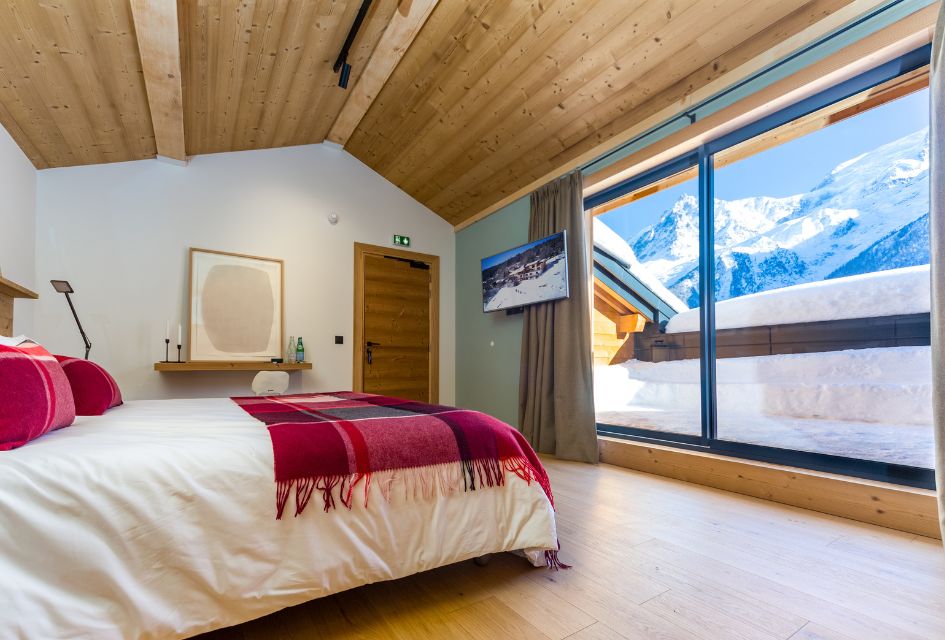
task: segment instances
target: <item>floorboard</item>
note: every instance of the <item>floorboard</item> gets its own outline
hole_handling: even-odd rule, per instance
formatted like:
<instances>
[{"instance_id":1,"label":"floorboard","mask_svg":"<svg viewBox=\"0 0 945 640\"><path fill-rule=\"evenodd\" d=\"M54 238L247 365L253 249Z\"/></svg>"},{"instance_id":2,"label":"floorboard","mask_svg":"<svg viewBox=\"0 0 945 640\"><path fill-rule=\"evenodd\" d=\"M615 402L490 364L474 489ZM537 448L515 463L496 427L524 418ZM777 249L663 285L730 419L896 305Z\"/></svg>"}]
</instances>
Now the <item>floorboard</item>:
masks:
<instances>
[{"instance_id":1,"label":"floorboard","mask_svg":"<svg viewBox=\"0 0 945 640\"><path fill-rule=\"evenodd\" d=\"M523 559L507 554L496 555L485 568L468 561L396 581L371 585L294 607L248 623L201 636L201 640L417 640L434 639L483 640L517 638L524 640L936 640L945 637L945 553L938 541L670 479L606 465L591 466L546 459L557 501L563 559L575 568L557 573L529 567Z\"/></svg>"}]
</instances>

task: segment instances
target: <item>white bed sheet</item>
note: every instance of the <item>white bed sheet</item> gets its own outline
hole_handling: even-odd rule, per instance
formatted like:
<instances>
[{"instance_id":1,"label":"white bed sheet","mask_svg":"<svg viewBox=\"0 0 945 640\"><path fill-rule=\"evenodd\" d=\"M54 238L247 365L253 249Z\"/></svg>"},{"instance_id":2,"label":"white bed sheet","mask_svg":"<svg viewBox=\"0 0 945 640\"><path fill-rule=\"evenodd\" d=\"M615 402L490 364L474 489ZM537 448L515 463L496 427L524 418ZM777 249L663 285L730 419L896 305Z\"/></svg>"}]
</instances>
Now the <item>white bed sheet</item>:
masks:
<instances>
[{"instance_id":1,"label":"white bed sheet","mask_svg":"<svg viewBox=\"0 0 945 640\"><path fill-rule=\"evenodd\" d=\"M528 549L533 560L557 542L553 510L540 487L508 473L506 487L442 496L429 501L405 501L395 495L386 503L374 483L369 506L323 513L317 496L302 516L276 521L272 450L267 430L228 399L131 401L98 418L80 417L73 426L52 433L17 450L0 453L0 638L54 639L59 638L179 638L246 621L295 604L368 583L396 578L492 552Z\"/></svg>"}]
</instances>

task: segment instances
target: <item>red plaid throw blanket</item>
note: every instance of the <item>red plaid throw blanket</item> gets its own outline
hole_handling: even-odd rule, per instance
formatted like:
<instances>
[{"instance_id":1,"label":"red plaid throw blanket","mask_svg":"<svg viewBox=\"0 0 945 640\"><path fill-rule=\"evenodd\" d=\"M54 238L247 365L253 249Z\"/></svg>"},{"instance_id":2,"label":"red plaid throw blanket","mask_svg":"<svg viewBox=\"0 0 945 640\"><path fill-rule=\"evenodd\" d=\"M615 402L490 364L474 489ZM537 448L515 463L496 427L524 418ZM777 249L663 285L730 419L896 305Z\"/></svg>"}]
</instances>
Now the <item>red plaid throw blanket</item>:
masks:
<instances>
[{"instance_id":1,"label":"red plaid throw blanket","mask_svg":"<svg viewBox=\"0 0 945 640\"><path fill-rule=\"evenodd\" d=\"M296 516L302 513L316 489L321 495L325 512L335 508L337 499L350 510L355 500L355 491L361 484L366 507L371 481L377 482L387 500L396 486L410 497L430 498L437 492L469 491L505 485L505 472L511 472L529 483L536 480L554 506L549 479L541 463L521 433L497 419L478 412L356 392L329 393L263 397L237 397L232 399L245 411L268 426L274 453L277 494L277 518L281 518L294 487ZM545 551L549 567L562 567L555 551Z\"/></svg>"},{"instance_id":2,"label":"red plaid throw blanket","mask_svg":"<svg viewBox=\"0 0 945 640\"><path fill-rule=\"evenodd\" d=\"M430 497L438 490L454 491L461 488L465 491L504 485L505 471L511 471L528 482L536 481L553 501L547 475L535 453L519 432L494 417L472 411L356 392L331 393L262 397L237 397L232 399L249 414L267 425L273 445L277 488L277 518L281 518L293 486L296 493L296 516L304 510L314 490L321 492L325 512L335 507L335 494L345 507L352 508L356 486L363 482L365 506L372 477L388 472L410 469L417 473L387 474L382 485L383 494L389 498L393 483L400 482L409 496Z\"/></svg>"}]
</instances>

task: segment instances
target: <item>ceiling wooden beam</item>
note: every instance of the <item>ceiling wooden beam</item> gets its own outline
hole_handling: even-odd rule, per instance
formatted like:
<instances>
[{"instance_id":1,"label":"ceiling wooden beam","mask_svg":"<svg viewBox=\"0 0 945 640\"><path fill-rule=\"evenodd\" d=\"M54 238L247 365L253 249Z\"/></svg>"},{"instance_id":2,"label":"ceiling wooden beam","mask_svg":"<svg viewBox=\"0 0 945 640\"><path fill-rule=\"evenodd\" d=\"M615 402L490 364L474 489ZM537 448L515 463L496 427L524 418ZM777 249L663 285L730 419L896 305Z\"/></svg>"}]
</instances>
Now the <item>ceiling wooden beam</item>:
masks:
<instances>
[{"instance_id":1,"label":"ceiling wooden beam","mask_svg":"<svg viewBox=\"0 0 945 640\"><path fill-rule=\"evenodd\" d=\"M345 145L387 81L437 4L439 0L401 0L398 8L381 38L328 134L327 139L341 145Z\"/></svg>"},{"instance_id":2,"label":"ceiling wooden beam","mask_svg":"<svg viewBox=\"0 0 945 640\"><path fill-rule=\"evenodd\" d=\"M178 17L176 0L131 0L132 11L158 155L181 161L186 160Z\"/></svg>"},{"instance_id":3,"label":"ceiling wooden beam","mask_svg":"<svg viewBox=\"0 0 945 640\"><path fill-rule=\"evenodd\" d=\"M618 333L638 333L643 331L645 327L646 321L645 317L641 314L637 313L633 313L629 314L618 316L616 327Z\"/></svg>"}]
</instances>

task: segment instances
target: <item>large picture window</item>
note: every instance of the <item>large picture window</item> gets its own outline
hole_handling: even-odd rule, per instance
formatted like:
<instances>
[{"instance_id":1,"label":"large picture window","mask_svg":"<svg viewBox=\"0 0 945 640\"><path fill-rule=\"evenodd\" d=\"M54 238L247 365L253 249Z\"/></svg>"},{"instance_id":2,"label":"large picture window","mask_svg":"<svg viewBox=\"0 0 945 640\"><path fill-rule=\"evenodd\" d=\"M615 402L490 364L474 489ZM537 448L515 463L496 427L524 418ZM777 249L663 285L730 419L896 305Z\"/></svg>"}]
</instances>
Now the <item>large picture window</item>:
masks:
<instances>
[{"instance_id":1,"label":"large picture window","mask_svg":"<svg viewBox=\"0 0 945 640\"><path fill-rule=\"evenodd\" d=\"M933 486L933 449L929 304L929 101L927 47L706 145L694 156L677 160L587 200L594 215L595 275L595 399L599 431L920 486Z\"/></svg>"}]
</instances>

